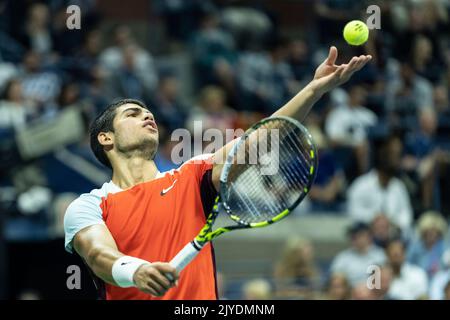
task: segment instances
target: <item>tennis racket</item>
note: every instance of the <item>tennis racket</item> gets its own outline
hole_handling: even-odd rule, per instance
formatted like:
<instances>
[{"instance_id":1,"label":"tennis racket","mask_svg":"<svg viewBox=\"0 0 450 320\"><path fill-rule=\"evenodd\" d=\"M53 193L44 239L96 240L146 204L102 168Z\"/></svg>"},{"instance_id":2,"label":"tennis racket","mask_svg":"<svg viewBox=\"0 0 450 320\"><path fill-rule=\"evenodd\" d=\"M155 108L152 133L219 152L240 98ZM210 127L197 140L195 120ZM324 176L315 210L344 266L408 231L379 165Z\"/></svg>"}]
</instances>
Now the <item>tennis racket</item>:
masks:
<instances>
[{"instance_id":1,"label":"tennis racket","mask_svg":"<svg viewBox=\"0 0 450 320\"><path fill-rule=\"evenodd\" d=\"M220 189L212 210L207 219L206 223L194 240L189 243L169 262L179 273L191 262L206 244L222 234L235 230L264 227L279 221L289 215L292 211L305 197L309 191L316 175L318 159L316 149L311 136L305 127L292 118L281 116L274 116L262 120L250 128L237 140L225 159L220 178ZM221 207L227 213L233 224L213 230L213 225Z\"/></svg>"}]
</instances>

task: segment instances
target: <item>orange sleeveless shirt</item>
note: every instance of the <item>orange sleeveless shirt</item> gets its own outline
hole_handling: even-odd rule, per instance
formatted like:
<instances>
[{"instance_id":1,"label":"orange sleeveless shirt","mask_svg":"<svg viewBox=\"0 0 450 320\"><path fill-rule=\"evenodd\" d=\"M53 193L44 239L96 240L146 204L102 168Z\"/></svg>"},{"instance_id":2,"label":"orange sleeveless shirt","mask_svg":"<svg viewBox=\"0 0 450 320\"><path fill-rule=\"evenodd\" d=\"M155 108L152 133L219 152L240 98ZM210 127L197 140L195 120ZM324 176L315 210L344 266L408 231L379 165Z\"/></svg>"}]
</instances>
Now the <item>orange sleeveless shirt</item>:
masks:
<instances>
[{"instance_id":1,"label":"orange sleeveless shirt","mask_svg":"<svg viewBox=\"0 0 450 320\"><path fill-rule=\"evenodd\" d=\"M178 169L167 172L162 176L151 181L139 184L127 190L111 194L102 199L101 206L103 219L116 242L119 251L124 254L154 262L168 262L188 243L193 240L205 223L212 206L216 193L211 177L212 171L212 164L207 160L195 160L191 159ZM208 243L198 255L180 274L178 286L172 288L162 297L155 297L140 291L136 288L121 288L106 283L106 300L140 299L144 300L177 299L195 300L200 299L217 299L214 255L212 245Z\"/></svg>"}]
</instances>

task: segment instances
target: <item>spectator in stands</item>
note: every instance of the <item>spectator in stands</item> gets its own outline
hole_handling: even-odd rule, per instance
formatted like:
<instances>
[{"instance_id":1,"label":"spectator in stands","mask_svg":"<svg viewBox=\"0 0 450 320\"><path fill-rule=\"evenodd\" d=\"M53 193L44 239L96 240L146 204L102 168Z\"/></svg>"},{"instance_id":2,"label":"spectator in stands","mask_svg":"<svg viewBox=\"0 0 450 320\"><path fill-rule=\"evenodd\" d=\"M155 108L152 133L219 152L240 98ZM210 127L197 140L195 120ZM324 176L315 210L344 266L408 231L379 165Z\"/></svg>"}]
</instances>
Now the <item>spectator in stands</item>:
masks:
<instances>
[{"instance_id":1,"label":"spectator in stands","mask_svg":"<svg viewBox=\"0 0 450 320\"><path fill-rule=\"evenodd\" d=\"M270 284L267 280L263 279L256 279L245 282L243 286L242 291L243 300L268 300L272 298L272 289Z\"/></svg>"},{"instance_id":2,"label":"spectator in stands","mask_svg":"<svg viewBox=\"0 0 450 320\"><path fill-rule=\"evenodd\" d=\"M441 1L410 1L406 3L409 14L409 29L416 32L428 32L432 34L435 33L446 24L448 24L449 19L448 14L448 9L446 9L446 3Z\"/></svg>"},{"instance_id":3,"label":"spectator in stands","mask_svg":"<svg viewBox=\"0 0 450 320\"><path fill-rule=\"evenodd\" d=\"M27 115L30 111L30 108L24 100L22 93L22 88L21 84L19 80L13 78L7 83L0 101L0 129L11 129L16 130L24 126L27 120Z\"/></svg>"},{"instance_id":4,"label":"spectator in stands","mask_svg":"<svg viewBox=\"0 0 450 320\"><path fill-rule=\"evenodd\" d=\"M202 20L200 28L194 35L192 40L193 52L193 56L196 69L196 77L198 81L198 86L202 87L209 84L215 84L223 86L231 95L235 92L234 73L234 67L237 60L237 56L236 45L231 34L224 29L220 27L220 20L217 14L212 13L206 15Z\"/></svg>"},{"instance_id":5,"label":"spectator in stands","mask_svg":"<svg viewBox=\"0 0 450 320\"><path fill-rule=\"evenodd\" d=\"M447 224L442 215L438 212L433 211L429 211L422 214L417 222L417 234L409 248L407 256L409 262L417 265L424 269L430 279L440 270L443 268L442 263L442 258L447 246L444 239L447 229Z\"/></svg>"},{"instance_id":6,"label":"spectator in stands","mask_svg":"<svg viewBox=\"0 0 450 320\"><path fill-rule=\"evenodd\" d=\"M437 112L439 116L438 118L441 118L441 114L442 115L446 116L448 121L449 114L450 112L450 103L449 101L450 95L449 91L445 85L441 84L442 85L436 85L434 88L434 104ZM448 122L446 123L448 126Z\"/></svg>"},{"instance_id":7,"label":"spectator in stands","mask_svg":"<svg viewBox=\"0 0 450 320\"><path fill-rule=\"evenodd\" d=\"M356 284L352 287L350 299L353 300L374 300L375 298L374 291L368 288L367 283L364 281Z\"/></svg>"},{"instance_id":8,"label":"spectator in stands","mask_svg":"<svg viewBox=\"0 0 450 320\"><path fill-rule=\"evenodd\" d=\"M79 102L80 96L80 90L77 82L69 82L65 84L64 84L61 90L61 92L58 99L58 106L62 109L66 108Z\"/></svg>"},{"instance_id":9,"label":"spectator in stands","mask_svg":"<svg viewBox=\"0 0 450 320\"><path fill-rule=\"evenodd\" d=\"M83 89L82 91L83 95L93 103L98 114L108 104L107 102L116 96L109 96L106 89L107 85L107 74L101 66L98 65L92 69L91 74L91 78L89 82L82 87ZM111 94L111 92L108 93Z\"/></svg>"},{"instance_id":10,"label":"spectator in stands","mask_svg":"<svg viewBox=\"0 0 450 320\"><path fill-rule=\"evenodd\" d=\"M329 148L328 139L320 127L319 121L319 116L315 113L310 113L306 120L306 124L308 129L314 138L315 143L318 150L320 171L319 169L308 196L312 206L311 210L320 211L318 210L332 211L336 211L340 209L339 204L340 196L344 193L345 183L345 177L343 172L336 160L332 149Z\"/></svg>"},{"instance_id":11,"label":"spectator in stands","mask_svg":"<svg viewBox=\"0 0 450 320\"><path fill-rule=\"evenodd\" d=\"M324 0L314 1L315 16L316 14L317 20L316 25L318 30L321 43L330 43L328 42L333 41L341 36L341 31L342 27L346 22L358 17L359 12L364 4L364 2L356 1L325 0Z\"/></svg>"},{"instance_id":12,"label":"spectator in stands","mask_svg":"<svg viewBox=\"0 0 450 320\"><path fill-rule=\"evenodd\" d=\"M85 82L83 83L90 82L95 79L95 73L98 72L97 68L100 68L99 57L101 49L103 38L101 33L99 29L95 29L90 31L85 35L82 46L75 56L74 59L74 65L70 67L72 67L72 75L76 77L80 81Z\"/></svg>"},{"instance_id":13,"label":"spectator in stands","mask_svg":"<svg viewBox=\"0 0 450 320\"><path fill-rule=\"evenodd\" d=\"M397 238L401 236L401 232L398 227L392 223L386 215L380 214L375 217L370 224L370 226L374 242L378 247L386 249L387 244L393 239Z\"/></svg>"},{"instance_id":14,"label":"spectator in stands","mask_svg":"<svg viewBox=\"0 0 450 320\"><path fill-rule=\"evenodd\" d=\"M130 28L126 25L117 25L114 30L114 45L105 49L100 55L99 60L102 67L106 70L111 72L111 75L120 70L128 70L136 78L141 82L141 84L146 91L151 92L155 89L158 81L158 76L152 55L147 51L138 45L132 34Z\"/></svg>"},{"instance_id":15,"label":"spectator in stands","mask_svg":"<svg viewBox=\"0 0 450 320\"><path fill-rule=\"evenodd\" d=\"M237 43L239 48L248 48L248 46L257 46L262 44L269 37L274 30L274 25L267 13L262 10L261 6L257 5L252 5L249 1L248 3L236 1L231 3L221 10L221 15L224 26L231 32Z\"/></svg>"},{"instance_id":16,"label":"spectator in stands","mask_svg":"<svg viewBox=\"0 0 450 320\"><path fill-rule=\"evenodd\" d=\"M351 242L351 247L339 253L334 259L331 264L330 271L333 273L342 273L347 277L352 287L361 282L366 282L368 277L367 268L372 265L383 265L386 258L383 251L374 245L368 224L360 222L356 222L349 227L348 232Z\"/></svg>"},{"instance_id":17,"label":"spectator in stands","mask_svg":"<svg viewBox=\"0 0 450 320\"><path fill-rule=\"evenodd\" d=\"M24 46L29 49L39 54L47 54L51 53L52 49L52 36L50 30L50 14L49 9L47 5L43 3L36 3L30 6L26 23L24 24L24 28L21 41Z\"/></svg>"},{"instance_id":18,"label":"spectator in stands","mask_svg":"<svg viewBox=\"0 0 450 320\"><path fill-rule=\"evenodd\" d=\"M442 259L443 269L439 271L435 274L431 280L429 291L429 295L430 299L435 300L440 300L444 299L445 290L445 286L450 282L450 249L447 249L444 253Z\"/></svg>"},{"instance_id":19,"label":"spectator in stands","mask_svg":"<svg viewBox=\"0 0 450 320\"><path fill-rule=\"evenodd\" d=\"M375 286L375 288L371 288L372 294L374 300L392 300L392 298L389 293L392 283L393 277L393 273L392 269L389 265L380 267L380 280L379 287Z\"/></svg>"},{"instance_id":20,"label":"spectator in stands","mask_svg":"<svg viewBox=\"0 0 450 320\"><path fill-rule=\"evenodd\" d=\"M63 85L57 103L59 110L63 110L67 108L73 108L82 111L82 114L85 118L86 122L86 128L90 120L87 118L94 117L96 113L95 106L89 98L83 98L80 89L79 82L69 81Z\"/></svg>"},{"instance_id":21,"label":"spectator in stands","mask_svg":"<svg viewBox=\"0 0 450 320\"><path fill-rule=\"evenodd\" d=\"M331 140L335 143L354 147L366 142L368 129L377 123L377 116L370 110L365 107L368 91L361 85L354 85L348 89L348 95L343 89L333 90L333 98L335 106L328 116L325 125L326 132Z\"/></svg>"},{"instance_id":22,"label":"spectator in stands","mask_svg":"<svg viewBox=\"0 0 450 320\"><path fill-rule=\"evenodd\" d=\"M0 90L2 90L3 91L8 81L17 76L18 70L17 66L15 64L6 62L2 59L3 54L1 51L1 47L0 49Z\"/></svg>"},{"instance_id":23,"label":"spectator in stands","mask_svg":"<svg viewBox=\"0 0 450 320\"><path fill-rule=\"evenodd\" d=\"M237 68L237 76L240 89L241 107L248 110L261 111L270 114L279 106L284 104L294 91L298 84L295 80L294 76L287 62L287 42L279 37L271 40L269 46L268 52L247 51L240 56L239 62Z\"/></svg>"},{"instance_id":24,"label":"spectator in stands","mask_svg":"<svg viewBox=\"0 0 450 320\"><path fill-rule=\"evenodd\" d=\"M328 280L326 287L325 299L330 300L348 300L350 297L350 293L351 289L349 283L345 274L339 273L333 273Z\"/></svg>"},{"instance_id":25,"label":"spectator in stands","mask_svg":"<svg viewBox=\"0 0 450 320\"><path fill-rule=\"evenodd\" d=\"M164 0L155 0L151 2L152 10L160 16L161 16L164 23L165 30L170 40L183 41L181 42L187 41L197 27L202 16L206 13L214 11L215 7L211 0L186 0L182 1Z\"/></svg>"},{"instance_id":26,"label":"spectator in stands","mask_svg":"<svg viewBox=\"0 0 450 320\"><path fill-rule=\"evenodd\" d=\"M424 78L416 74L412 66L410 61L401 61L398 66L394 66L394 72L388 78L386 85L386 109L390 117L389 121L394 125L400 126L406 129L413 129L415 125L415 116L417 111L424 107L434 107L433 102L433 88L430 82Z\"/></svg>"},{"instance_id":27,"label":"spectator in stands","mask_svg":"<svg viewBox=\"0 0 450 320\"><path fill-rule=\"evenodd\" d=\"M391 223L401 230L403 236L408 236L410 231L413 215L408 192L402 181L396 177L399 170L402 151L402 141L396 136L392 134L384 138L375 140L373 144L374 158L374 169L356 179L349 188L348 193L349 216L354 220L370 223L379 215L385 215Z\"/></svg>"},{"instance_id":28,"label":"spectator in stands","mask_svg":"<svg viewBox=\"0 0 450 320\"><path fill-rule=\"evenodd\" d=\"M312 75L314 71L312 57L311 49L308 45L306 41L299 39L295 39L297 40L292 40L289 44L289 55L288 62L290 66L296 80L300 82L303 82Z\"/></svg>"},{"instance_id":29,"label":"spectator in stands","mask_svg":"<svg viewBox=\"0 0 450 320\"><path fill-rule=\"evenodd\" d=\"M450 280L445 287L444 290L444 296L445 300L450 300Z\"/></svg>"},{"instance_id":30,"label":"spectator in stands","mask_svg":"<svg viewBox=\"0 0 450 320\"><path fill-rule=\"evenodd\" d=\"M130 44L125 46L121 52L122 56L122 61L118 68L112 70L114 70L109 78L109 82L108 88L110 95L113 95L121 97L129 97L145 101L149 101L151 92L154 88L153 85L157 85L151 79L151 83L145 81L143 74L139 69L138 64L138 56L139 48L132 44Z\"/></svg>"},{"instance_id":31,"label":"spectator in stands","mask_svg":"<svg viewBox=\"0 0 450 320\"><path fill-rule=\"evenodd\" d=\"M314 256L314 249L311 242L307 240L299 238L291 238L286 242L282 255L281 260L276 264L274 272L276 295L282 298L304 298L311 299L314 295L315 291L319 288L321 277Z\"/></svg>"},{"instance_id":32,"label":"spectator in stands","mask_svg":"<svg viewBox=\"0 0 450 320\"><path fill-rule=\"evenodd\" d=\"M414 39L412 51L412 60L414 69L416 73L429 81L434 84L439 82L442 77L443 64L438 60L441 60L437 57L433 47L432 41L426 36L422 34L418 34Z\"/></svg>"},{"instance_id":33,"label":"spectator in stands","mask_svg":"<svg viewBox=\"0 0 450 320\"><path fill-rule=\"evenodd\" d=\"M438 149L438 145L436 140L437 120L437 116L435 112L432 108L424 108L419 111L419 128L407 135L405 143L405 155L402 161L402 167L408 173L418 190L415 194L420 201L420 205L424 208L432 208L437 206L439 202L437 188L437 177L439 174L438 169L438 163L444 153Z\"/></svg>"},{"instance_id":34,"label":"spectator in stands","mask_svg":"<svg viewBox=\"0 0 450 320\"><path fill-rule=\"evenodd\" d=\"M61 57L66 57L70 59L80 48L80 44L83 43L83 38L86 32L93 29L94 26L95 14L86 4L91 1L78 1L76 5L79 5L82 16L81 21L81 29L68 29L67 22L71 14L66 11L69 4L61 3L57 9L55 5L52 6L52 15L51 19L52 25L52 31L53 49Z\"/></svg>"},{"instance_id":35,"label":"spectator in stands","mask_svg":"<svg viewBox=\"0 0 450 320\"><path fill-rule=\"evenodd\" d=\"M445 300L450 300L450 280L445 287L444 292L444 296Z\"/></svg>"},{"instance_id":36,"label":"spectator in stands","mask_svg":"<svg viewBox=\"0 0 450 320\"><path fill-rule=\"evenodd\" d=\"M393 299L400 300L413 300L422 299L427 297L428 281L426 272L421 268L406 261L406 250L405 243L400 239L393 239L388 243L386 248L387 264L391 269L393 274L393 279L388 292L389 296Z\"/></svg>"},{"instance_id":37,"label":"spectator in stands","mask_svg":"<svg viewBox=\"0 0 450 320\"><path fill-rule=\"evenodd\" d=\"M37 117L53 117L55 114L55 100L60 91L61 82L59 76L53 72L47 71L42 67L41 57L37 52L29 51L24 57L22 69L19 74L21 79L22 91L25 100L28 100L36 106L35 113Z\"/></svg>"},{"instance_id":38,"label":"spectator in stands","mask_svg":"<svg viewBox=\"0 0 450 320\"><path fill-rule=\"evenodd\" d=\"M375 113L365 107L367 95L367 91L362 85L354 85L349 90L348 97L344 90L340 89L334 92L335 98L335 106L326 118L325 126L325 130L331 144L337 152L343 150L338 154L346 154L345 158L340 160L341 164L345 169L350 181L354 178L354 174L360 175L366 172L368 168L368 154L367 133L370 128L377 124L377 117ZM342 97L338 98L335 96L339 93ZM349 171L354 173L350 175Z\"/></svg>"},{"instance_id":39,"label":"spectator in stands","mask_svg":"<svg viewBox=\"0 0 450 320\"><path fill-rule=\"evenodd\" d=\"M172 74L166 74L161 76L159 81L158 86L151 104L152 110L153 113L158 122L162 122L168 124L168 130L172 131L178 128L182 128L184 127L187 114L190 111L188 106L183 103L179 96L179 83L177 77Z\"/></svg>"},{"instance_id":40,"label":"spectator in stands","mask_svg":"<svg viewBox=\"0 0 450 320\"><path fill-rule=\"evenodd\" d=\"M361 281L354 285L351 292L351 300L390 300L392 299L389 294L389 290L392 282L392 269L388 266L383 266L377 270L378 274L373 274L374 279L372 284L371 280L367 281Z\"/></svg>"},{"instance_id":41,"label":"spectator in stands","mask_svg":"<svg viewBox=\"0 0 450 320\"><path fill-rule=\"evenodd\" d=\"M226 105L226 96L225 92L221 87L215 86L207 86L200 91L199 104L191 112L186 124L187 128L194 132L194 121L201 121L202 128L205 130L211 128L221 130L224 134L227 129L232 129L235 127L236 117L237 116L235 111Z\"/></svg>"},{"instance_id":42,"label":"spectator in stands","mask_svg":"<svg viewBox=\"0 0 450 320\"><path fill-rule=\"evenodd\" d=\"M440 59L439 55L442 51L439 45L443 34L448 30L448 11L446 8L446 3L441 1L404 1L392 3L390 13L392 20L392 24L395 34L395 42L391 46L394 50L393 54L400 54L400 56L408 56L415 51L411 46L418 35L422 36L425 35L433 43L433 54L431 66L435 65ZM422 48L421 60L429 54L430 49L426 48L424 51ZM434 71L433 68L429 68L429 71Z\"/></svg>"}]
</instances>

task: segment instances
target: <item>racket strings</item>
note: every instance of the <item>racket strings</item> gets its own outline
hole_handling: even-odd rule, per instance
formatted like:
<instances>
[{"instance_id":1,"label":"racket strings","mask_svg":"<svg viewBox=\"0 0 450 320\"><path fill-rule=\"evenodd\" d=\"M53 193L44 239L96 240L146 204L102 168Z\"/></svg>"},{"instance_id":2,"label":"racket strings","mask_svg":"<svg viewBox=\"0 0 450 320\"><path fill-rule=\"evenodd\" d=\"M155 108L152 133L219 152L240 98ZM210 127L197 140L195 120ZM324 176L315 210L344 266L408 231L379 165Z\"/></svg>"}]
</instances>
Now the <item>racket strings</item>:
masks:
<instances>
[{"instance_id":1,"label":"racket strings","mask_svg":"<svg viewBox=\"0 0 450 320\"><path fill-rule=\"evenodd\" d=\"M259 199L265 203L265 212L281 212L282 208L278 201L268 201L265 196L261 196L261 188L260 190L261 183L260 179L267 180L266 176L261 174L261 168L251 162L249 166L241 166L239 173L238 183L234 184L235 188L238 185L242 187L238 190L237 187L235 190L243 193L245 195L239 195L240 199L245 199L242 205L238 203L239 207L242 211L240 212L246 212L252 216L257 222L268 220L264 216L264 210L261 214L261 205L255 205L255 199ZM265 153L257 149L257 146L263 145L267 147L269 144L267 142L268 135L260 135L253 142L251 137L246 141L245 158L249 160L259 153L259 156L263 156L273 150L269 150ZM245 211L250 205L253 210ZM242 186L248 185L246 191ZM257 135L257 131L252 134ZM260 143L255 143L255 141Z\"/></svg>"},{"instance_id":2,"label":"racket strings","mask_svg":"<svg viewBox=\"0 0 450 320\"><path fill-rule=\"evenodd\" d=\"M236 151L228 177L227 188L228 192L226 201L234 215L238 216L242 222L251 223L267 221L295 205L299 198L306 192L315 168L311 169L315 162L312 143L308 134L292 123L286 120L274 119L267 122L247 136L245 141L241 142ZM249 159L257 159L256 163L250 163ZM274 128L276 134L271 133ZM241 163L244 157L245 162Z\"/></svg>"}]
</instances>

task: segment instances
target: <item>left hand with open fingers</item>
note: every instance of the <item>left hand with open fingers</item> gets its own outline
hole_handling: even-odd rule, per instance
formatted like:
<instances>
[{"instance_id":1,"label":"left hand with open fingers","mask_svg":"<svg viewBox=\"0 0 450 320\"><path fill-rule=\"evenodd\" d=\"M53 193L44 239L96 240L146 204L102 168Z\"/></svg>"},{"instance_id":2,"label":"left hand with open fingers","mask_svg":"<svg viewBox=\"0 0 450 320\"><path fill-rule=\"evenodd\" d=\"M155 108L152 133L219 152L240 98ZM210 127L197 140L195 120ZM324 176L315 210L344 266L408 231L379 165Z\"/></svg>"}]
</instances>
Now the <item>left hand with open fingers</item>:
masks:
<instances>
[{"instance_id":1,"label":"left hand with open fingers","mask_svg":"<svg viewBox=\"0 0 450 320\"><path fill-rule=\"evenodd\" d=\"M318 91L319 89L323 94L348 81L355 72L360 70L373 58L369 55L354 56L348 63L339 65L335 64L338 54L337 48L333 46L330 49L329 54L325 61L317 68L314 76L313 83Z\"/></svg>"}]
</instances>

